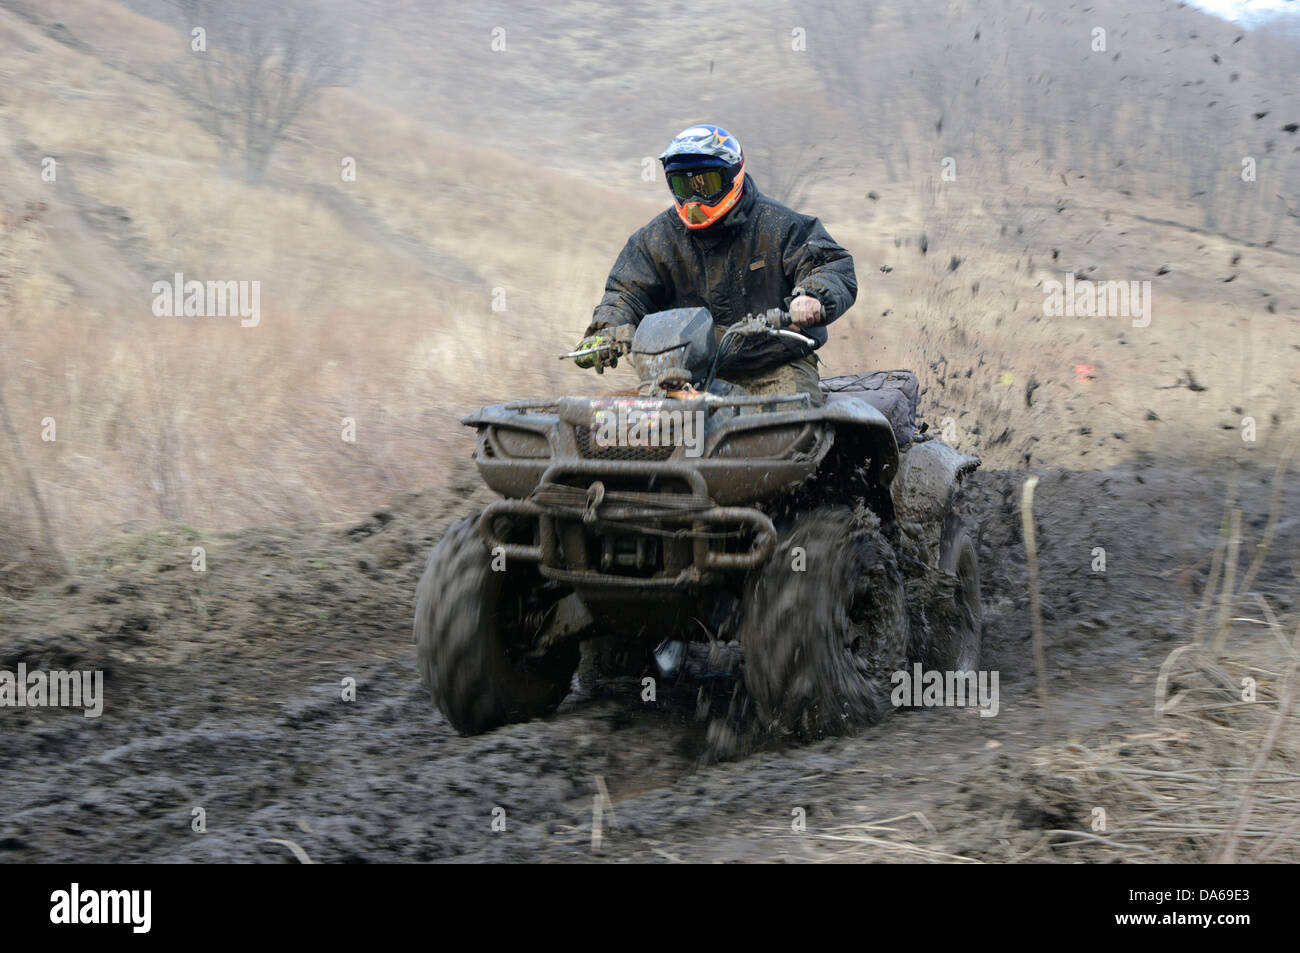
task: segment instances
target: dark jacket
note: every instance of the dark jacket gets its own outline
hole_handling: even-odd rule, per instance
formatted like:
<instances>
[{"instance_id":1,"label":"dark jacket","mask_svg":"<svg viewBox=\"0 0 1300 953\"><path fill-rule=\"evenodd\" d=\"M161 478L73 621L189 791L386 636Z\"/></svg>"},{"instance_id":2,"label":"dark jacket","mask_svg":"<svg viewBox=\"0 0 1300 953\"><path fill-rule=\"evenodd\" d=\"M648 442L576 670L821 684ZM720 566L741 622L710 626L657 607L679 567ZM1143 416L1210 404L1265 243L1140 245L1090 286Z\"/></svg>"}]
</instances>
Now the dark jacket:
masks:
<instances>
[{"instance_id":1,"label":"dark jacket","mask_svg":"<svg viewBox=\"0 0 1300 953\"><path fill-rule=\"evenodd\" d=\"M826 325L841 316L856 300L857 282L851 256L833 240L817 218L800 214L760 193L747 173L740 202L716 224L700 230L689 230L670 207L630 237L610 273L604 294L586 333L621 324L637 324L646 314L674 308L703 306L710 311L717 325L726 326L752 313L788 306L792 291L798 286L820 301L823 311L822 323L803 330L821 346L827 339Z\"/></svg>"}]
</instances>

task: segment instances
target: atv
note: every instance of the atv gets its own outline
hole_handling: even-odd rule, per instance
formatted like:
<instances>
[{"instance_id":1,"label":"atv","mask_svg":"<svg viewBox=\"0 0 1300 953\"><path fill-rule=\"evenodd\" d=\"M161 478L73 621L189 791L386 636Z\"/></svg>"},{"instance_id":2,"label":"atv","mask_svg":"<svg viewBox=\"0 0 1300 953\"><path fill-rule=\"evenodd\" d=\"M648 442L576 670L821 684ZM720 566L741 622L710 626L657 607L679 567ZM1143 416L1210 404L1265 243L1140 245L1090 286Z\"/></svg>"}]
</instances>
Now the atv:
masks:
<instances>
[{"instance_id":1,"label":"atv","mask_svg":"<svg viewBox=\"0 0 1300 953\"><path fill-rule=\"evenodd\" d=\"M740 677L763 729L806 737L845 733L878 719L891 708L891 683L916 663L940 672L978 669L981 633L980 581L974 531L959 506L959 486L980 460L946 445L915 425L919 385L910 371L887 371L821 379L822 407L806 393L750 393L734 381L745 368L812 354L812 345L779 309L749 317L725 329L716 328L707 309L657 312L618 330L597 346L600 371L626 356L641 380L638 390L610 396L527 400L484 407L461 421L478 430L474 457L481 479L503 498L452 526L432 550L418 587L414 633L420 670L438 708L459 732L475 733L552 713L569 692L576 671L582 684L643 674L674 675L689 641L738 642L743 656Z\"/></svg>"}]
</instances>

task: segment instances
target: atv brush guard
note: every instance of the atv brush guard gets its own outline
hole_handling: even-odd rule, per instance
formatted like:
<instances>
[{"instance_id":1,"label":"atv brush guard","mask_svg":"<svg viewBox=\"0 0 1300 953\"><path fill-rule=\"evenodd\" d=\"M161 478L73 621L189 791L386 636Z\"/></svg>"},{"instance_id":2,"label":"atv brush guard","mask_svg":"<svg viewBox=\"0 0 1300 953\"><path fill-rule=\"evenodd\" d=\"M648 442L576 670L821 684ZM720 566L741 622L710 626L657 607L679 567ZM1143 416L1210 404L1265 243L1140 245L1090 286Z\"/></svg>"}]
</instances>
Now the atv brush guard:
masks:
<instances>
[{"instance_id":1,"label":"atv brush guard","mask_svg":"<svg viewBox=\"0 0 1300 953\"><path fill-rule=\"evenodd\" d=\"M547 470L528 500L504 500L488 505L478 520L478 530L490 550L509 558L535 562L545 578L575 584L670 588L702 583L712 571L745 572L765 562L778 540L771 518L755 508L717 506L707 495L707 484L697 471L667 464L639 471L647 480L675 480L690 488L690 493L608 490L601 477L626 479L638 472L636 466L594 462L579 465L557 465ZM722 544L740 542L745 546L740 551L722 549ZM522 529L528 543L510 542ZM498 537L503 522L509 531Z\"/></svg>"}]
</instances>

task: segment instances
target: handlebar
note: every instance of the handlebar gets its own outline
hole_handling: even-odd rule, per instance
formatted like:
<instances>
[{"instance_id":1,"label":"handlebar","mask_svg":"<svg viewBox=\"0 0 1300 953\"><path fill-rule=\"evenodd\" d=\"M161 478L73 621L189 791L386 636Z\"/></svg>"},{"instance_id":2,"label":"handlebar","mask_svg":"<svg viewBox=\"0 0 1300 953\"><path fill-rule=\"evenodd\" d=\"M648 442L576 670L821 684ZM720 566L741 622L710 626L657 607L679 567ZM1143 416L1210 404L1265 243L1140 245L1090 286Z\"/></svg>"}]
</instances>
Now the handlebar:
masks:
<instances>
[{"instance_id":1,"label":"handlebar","mask_svg":"<svg viewBox=\"0 0 1300 953\"><path fill-rule=\"evenodd\" d=\"M761 313L749 315L729 327L723 336L724 341L732 333L741 334L769 333L798 340L809 345L815 345L814 340L795 330L790 330L793 326L790 314L780 309L773 308Z\"/></svg>"},{"instance_id":2,"label":"handlebar","mask_svg":"<svg viewBox=\"0 0 1300 953\"><path fill-rule=\"evenodd\" d=\"M811 349L816 347L816 342L805 335L789 329L793 326L789 312L774 308L758 314L749 315L727 328L721 338L703 389L708 390L734 351L745 347L745 339L760 336L778 337L795 341Z\"/></svg>"},{"instance_id":3,"label":"handlebar","mask_svg":"<svg viewBox=\"0 0 1300 953\"><path fill-rule=\"evenodd\" d=\"M747 316L727 327L719 340L718 357L725 353L727 343L736 341L738 336L769 335L784 337L811 346L816 346L814 340L794 330L790 314L778 307ZM616 366L618 358L630 352L633 328L629 325L620 325L612 336L599 338L601 342L595 346L576 350L559 355L560 360L575 359L592 355L601 355L596 365L598 371L603 370L604 365Z\"/></svg>"},{"instance_id":4,"label":"handlebar","mask_svg":"<svg viewBox=\"0 0 1300 953\"><path fill-rule=\"evenodd\" d=\"M630 325L622 325L601 332L592 339L599 342L595 346L579 349L559 355L559 360L574 359L597 355L596 359L593 363L597 373L602 373L607 366L612 368L617 366L618 358L630 352L634 327ZM590 364L581 366L594 366Z\"/></svg>"}]
</instances>

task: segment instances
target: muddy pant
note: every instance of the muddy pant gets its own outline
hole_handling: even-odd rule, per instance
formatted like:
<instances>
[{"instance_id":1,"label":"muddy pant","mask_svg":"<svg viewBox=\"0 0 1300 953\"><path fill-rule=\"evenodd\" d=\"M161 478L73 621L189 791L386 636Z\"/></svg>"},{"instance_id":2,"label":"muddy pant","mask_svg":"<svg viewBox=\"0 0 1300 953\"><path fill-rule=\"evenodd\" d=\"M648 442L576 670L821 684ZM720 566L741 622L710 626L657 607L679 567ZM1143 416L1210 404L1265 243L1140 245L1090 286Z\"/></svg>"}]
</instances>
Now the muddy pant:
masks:
<instances>
[{"instance_id":1,"label":"muddy pant","mask_svg":"<svg viewBox=\"0 0 1300 953\"><path fill-rule=\"evenodd\" d=\"M819 376L815 357L809 356L785 365L751 374L731 374L725 379L742 387L751 394L758 396L772 394L790 394L803 393L809 396L814 407L824 406L824 398L819 385Z\"/></svg>"}]
</instances>

